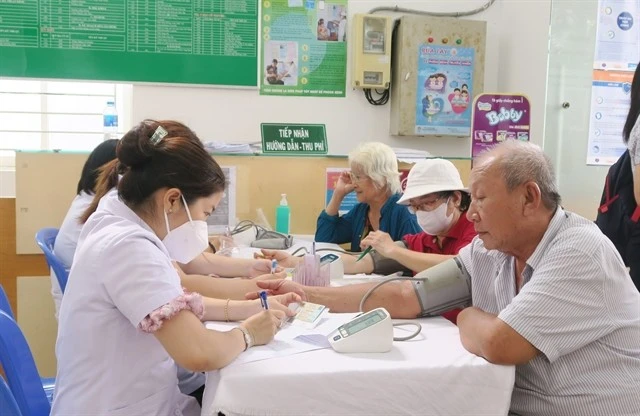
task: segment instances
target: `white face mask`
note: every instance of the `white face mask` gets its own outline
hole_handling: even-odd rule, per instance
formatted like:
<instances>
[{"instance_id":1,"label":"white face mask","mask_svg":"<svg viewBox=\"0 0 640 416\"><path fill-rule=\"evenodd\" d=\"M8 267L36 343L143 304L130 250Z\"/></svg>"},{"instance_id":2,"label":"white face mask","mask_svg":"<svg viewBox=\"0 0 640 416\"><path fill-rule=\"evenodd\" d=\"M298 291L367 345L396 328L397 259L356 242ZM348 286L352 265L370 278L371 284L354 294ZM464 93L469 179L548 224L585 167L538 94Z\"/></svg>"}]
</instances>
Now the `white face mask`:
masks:
<instances>
[{"instance_id":1,"label":"white face mask","mask_svg":"<svg viewBox=\"0 0 640 416\"><path fill-rule=\"evenodd\" d=\"M168 217L166 211L164 213L165 222L167 230L167 234L162 241L170 255L171 259L184 264L188 263L194 259L206 249L208 245L208 227L206 222L201 220L193 220L183 194L182 199L186 210L189 221L170 231Z\"/></svg>"},{"instance_id":2,"label":"white face mask","mask_svg":"<svg viewBox=\"0 0 640 416\"><path fill-rule=\"evenodd\" d=\"M416 213L418 223L425 233L434 236L438 235L445 230L449 228L453 220L453 212L448 216L446 215L449 199L431 212L419 210Z\"/></svg>"}]
</instances>

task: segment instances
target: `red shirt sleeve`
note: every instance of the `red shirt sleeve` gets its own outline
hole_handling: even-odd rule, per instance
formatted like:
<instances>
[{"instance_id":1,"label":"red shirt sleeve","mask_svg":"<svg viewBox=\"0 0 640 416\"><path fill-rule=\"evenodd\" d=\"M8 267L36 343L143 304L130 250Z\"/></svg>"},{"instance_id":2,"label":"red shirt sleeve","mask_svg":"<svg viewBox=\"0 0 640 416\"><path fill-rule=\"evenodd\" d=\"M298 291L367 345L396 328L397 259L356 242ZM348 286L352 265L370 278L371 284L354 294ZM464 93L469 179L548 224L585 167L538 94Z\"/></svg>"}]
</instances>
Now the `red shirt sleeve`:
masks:
<instances>
[{"instance_id":1,"label":"red shirt sleeve","mask_svg":"<svg viewBox=\"0 0 640 416\"><path fill-rule=\"evenodd\" d=\"M461 235L455 242L452 246L452 252L447 254L456 255L464 247L471 243L473 239L477 234L477 233L472 223L467 221L463 230L462 231Z\"/></svg>"},{"instance_id":2,"label":"red shirt sleeve","mask_svg":"<svg viewBox=\"0 0 640 416\"><path fill-rule=\"evenodd\" d=\"M458 308L444 313L441 316L445 318L451 322L455 325L457 325L457 317L462 310L463 309Z\"/></svg>"},{"instance_id":3,"label":"red shirt sleeve","mask_svg":"<svg viewBox=\"0 0 640 416\"><path fill-rule=\"evenodd\" d=\"M423 240L427 233L422 232L417 234L408 234L403 237L403 241L406 245L409 250L419 252L424 252L424 247Z\"/></svg>"}]
</instances>

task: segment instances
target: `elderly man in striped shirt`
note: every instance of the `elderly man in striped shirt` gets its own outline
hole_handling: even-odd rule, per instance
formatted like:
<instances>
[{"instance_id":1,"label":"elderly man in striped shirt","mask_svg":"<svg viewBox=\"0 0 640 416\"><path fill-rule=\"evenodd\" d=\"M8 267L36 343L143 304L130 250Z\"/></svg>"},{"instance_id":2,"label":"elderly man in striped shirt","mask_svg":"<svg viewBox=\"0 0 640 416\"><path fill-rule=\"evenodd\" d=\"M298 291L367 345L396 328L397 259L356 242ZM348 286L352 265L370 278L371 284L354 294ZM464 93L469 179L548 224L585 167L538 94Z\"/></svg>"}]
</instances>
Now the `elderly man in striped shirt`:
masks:
<instances>
[{"instance_id":1,"label":"elderly man in striped shirt","mask_svg":"<svg viewBox=\"0 0 640 416\"><path fill-rule=\"evenodd\" d=\"M494 363L516 365L516 379L510 408L513 415L640 415L640 296L614 246L592 222L562 209L551 165L539 147L526 142L506 141L479 157L472 171L470 186L472 201L468 214L479 236L458 254L471 276L473 306L462 311L458 318L461 340L466 349Z\"/></svg>"}]
</instances>

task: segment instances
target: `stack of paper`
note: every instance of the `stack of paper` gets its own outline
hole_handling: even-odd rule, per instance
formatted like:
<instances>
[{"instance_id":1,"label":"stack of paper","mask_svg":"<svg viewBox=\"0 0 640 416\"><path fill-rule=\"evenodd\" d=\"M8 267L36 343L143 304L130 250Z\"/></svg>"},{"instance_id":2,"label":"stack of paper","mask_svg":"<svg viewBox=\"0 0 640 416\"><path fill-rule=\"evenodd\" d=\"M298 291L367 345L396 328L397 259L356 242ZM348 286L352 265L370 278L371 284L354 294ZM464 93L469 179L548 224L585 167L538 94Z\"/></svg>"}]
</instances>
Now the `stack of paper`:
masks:
<instances>
[{"instance_id":1,"label":"stack of paper","mask_svg":"<svg viewBox=\"0 0 640 416\"><path fill-rule=\"evenodd\" d=\"M423 150L410 149L406 148L393 148L394 151L399 161L409 163L415 163L426 158L434 157L428 152Z\"/></svg>"},{"instance_id":2,"label":"stack of paper","mask_svg":"<svg viewBox=\"0 0 640 416\"><path fill-rule=\"evenodd\" d=\"M205 148L208 152L213 153L219 153L242 154L256 154L261 152L261 143L242 143L236 144L214 141L209 141L204 143Z\"/></svg>"}]
</instances>

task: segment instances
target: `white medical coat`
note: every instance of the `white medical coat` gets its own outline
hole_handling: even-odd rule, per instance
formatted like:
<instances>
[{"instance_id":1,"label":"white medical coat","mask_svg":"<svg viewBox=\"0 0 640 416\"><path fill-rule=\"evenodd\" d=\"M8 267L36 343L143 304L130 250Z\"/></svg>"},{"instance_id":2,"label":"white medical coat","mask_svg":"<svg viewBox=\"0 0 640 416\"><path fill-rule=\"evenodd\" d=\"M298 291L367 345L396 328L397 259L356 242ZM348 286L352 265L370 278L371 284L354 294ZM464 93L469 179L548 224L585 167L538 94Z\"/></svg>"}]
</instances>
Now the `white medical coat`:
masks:
<instances>
[{"instance_id":1,"label":"white medical coat","mask_svg":"<svg viewBox=\"0 0 640 416\"><path fill-rule=\"evenodd\" d=\"M69 268L72 264L76 248L83 224L79 224L79 218L89 206L93 200L93 196L82 191L73 200L59 230L54 247L54 254ZM60 286L53 270L51 270L52 296L54 301L56 312L56 318L58 317L60 306L62 299L62 292Z\"/></svg>"},{"instance_id":2,"label":"white medical coat","mask_svg":"<svg viewBox=\"0 0 640 416\"><path fill-rule=\"evenodd\" d=\"M52 415L189 415L199 415L199 407L193 398L184 395L178 390L175 363L153 334L144 333L136 327L150 313L183 293L179 278L162 243L151 229L131 210L119 200L116 192L111 192L101 200L97 210L83 227L61 307L56 351L58 366Z\"/></svg>"}]
</instances>

